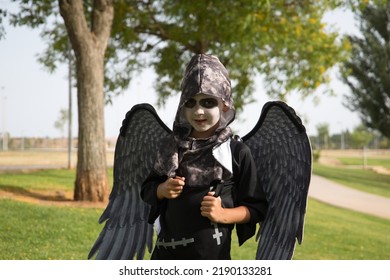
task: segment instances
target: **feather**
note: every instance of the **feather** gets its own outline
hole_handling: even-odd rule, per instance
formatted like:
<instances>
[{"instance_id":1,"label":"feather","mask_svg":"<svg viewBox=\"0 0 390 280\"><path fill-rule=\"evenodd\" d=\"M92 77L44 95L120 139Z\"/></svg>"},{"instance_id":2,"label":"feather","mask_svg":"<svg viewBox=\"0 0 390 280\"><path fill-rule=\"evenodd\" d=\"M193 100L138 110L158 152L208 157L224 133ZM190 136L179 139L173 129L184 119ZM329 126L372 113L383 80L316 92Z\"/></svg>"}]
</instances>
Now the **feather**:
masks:
<instances>
[{"instance_id":1,"label":"feather","mask_svg":"<svg viewBox=\"0 0 390 280\"><path fill-rule=\"evenodd\" d=\"M263 189L267 197L268 207L266 216L260 227L257 237L259 243L255 259L291 259L293 255L296 241L301 244L303 238L304 220L306 210L308 190L311 174L311 146L302 122L293 109L283 102L276 101L265 103L258 122L251 132L242 138L245 144L250 148L257 167L258 179L258 187Z\"/></svg>"},{"instance_id":2,"label":"feather","mask_svg":"<svg viewBox=\"0 0 390 280\"><path fill-rule=\"evenodd\" d=\"M150 210L150 206L141 200L140 193L142 184L152 169L155 155L162 140L172 132L161 120L152 106L148 104L140 104L135 106L127 113L122 125L116 145L114 159L113 186L106 209L103 212L98 223L105 223L103 228L97 239L91 249L87 259L92 259L95 255L97 259L132 259L136 256L138 260L143 258L147 247L150 253L153 246L153 225L147 223Z\"/></svg>"}]
</instances>

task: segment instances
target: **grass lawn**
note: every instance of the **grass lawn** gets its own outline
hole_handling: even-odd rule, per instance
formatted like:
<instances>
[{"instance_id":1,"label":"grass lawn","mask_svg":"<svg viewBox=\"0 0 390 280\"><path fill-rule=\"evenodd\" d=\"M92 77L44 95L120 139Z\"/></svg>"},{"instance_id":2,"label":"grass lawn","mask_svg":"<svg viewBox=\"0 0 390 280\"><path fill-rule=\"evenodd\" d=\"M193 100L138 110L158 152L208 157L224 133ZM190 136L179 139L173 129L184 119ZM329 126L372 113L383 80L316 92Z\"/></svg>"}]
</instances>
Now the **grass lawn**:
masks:
<instances>
[{"instance_id":1,"label":"grass lawn","mask_svg":"<svg viewBox=\"0 0 390 280\"><path fill-rule=\"evenodd\" d=\"M76 259L86 259L89 251L103 226L96 222L104 209L47 206L21 202L0 198L0 259L23 259L38 260L57 259L61 260ZM382 219L331 206L309 199L305 230L305 238L302 246L297 246L294 259L316 260L321 259L390 259L390 220ZM74 170L47 170L37 172L17 174L0 174L0 189L31 192L39 190L73 191ZM331 168L315 165L314 171L335 180L343 182L353 182L354 185L369 184L371 188L384 189L379 192L388 193L389 183L382 184L390 176L382 177L355 170L343 170L340 175L337 168ZM232 255L233 259L253 259L256 252L257 244L254 239L248 240L242 247L238 248L236 238L233 236ZM112 177L112 169L109 169L110 177Z\"/></svg>"},{"instance_id":2,"label":"grass lawn","mask_svg":"<svg viewBox=\"0 0 390 280\"><path fill-rule=\"evenodd\" d=\"M74 169L69 170L67 169L49 169L47 170L43 170L30 172L18 173L8 173L0 174L0 188L5 188L5 187L17 189L31 190L49 190L68 191L72 191L74 187L75 173ZM112 184L112 168L109 168L108 171L109 172L110 184Z\"/></svg>"},{"instance_id":3,"label":"grass lawn","mask_svg":"<svg viewBox=\"0 0 390 280\"><path fill-rule=\"evenodd\" d=\"M0 203L0 218L2 222L0 226L0 259L24 259L37 260L58 259L62 260L75 259L86 259L88 253L99 233L102 226L98 224L97 220L103 209L70 208L47 206L42 206L2 199ZM390 259L390 221L326 205L313 200L309 200L303 245L297 246L294 259L316 260L323 259ZM253 238L239 248L235 236L232 251L232 259L253 259L256 252L257 244Z\"/></svg>"},{"instance_id":4,"label":"grass lawn","mask_svg":"<svg viewBox=\"0 0 390 280\"><path fill-rule=\"evenodd\" d=\"M297 245L293 259L298 260L371 260L390 259L390 237L388 233L390 230L390 220L382 219L348 210L331 206L309 198L309 201L305 223L304 239L302 245ZM234 243L233 248L232 257L235 259L253 259L257 247L255 240L251 239L240 248Z\"/></svg>"},{"instance_id":5,"label":"grass lawn","mask_svg":"<svg viewBox=\"0 0 390 280\"><path fill-rule=\"evenodd\" d=\"M390 170L390 158L374 158L368 157L367 160L366 164L370 166L382 166L387 169ZM341 158L336 158L344 165L356 165L354 166L362 165L364 164L362 158L354 157L339 157Z\"/></svg>"},{"instance_id":6,"label":"grass lawn","mask_svg":"<svg viewBox=\"0 0 390 280\"><path fill-rule=\"evenodd\" d=\"M79 259L86 259L89 251L100 230L100 225L96 222L103 209L72 208L41 206L33 204L1 199L0 202L0 220L2 221L0 225L0 259L11 259L47 260L56 259L66 260Z\"/></svg>"},{"instance_id":7,"label":"grass lawn","mask_svg":"<svg viewBox=\"0 0 390 280\"><path fill-rule=\"evenodd\" d=\"M31 172L19 173L12 173L0 174L0 187L6 187L18 189L31 190L61 190L65 191L67 190L71 191L74 187L74 176L75 172L74 170L60 169L50 169L48 170L43 170Z\"/></svg>"},{"instance_id":8,"label":"grass lawn","mask_svg":"<svg viewBox=\"0 0 390 280\"><path fill-rule=\"evenodd\" d=\"M390 175L385 175L376 173L370 170L356 169L352 169L340 167L334 167L322 165L314 163L313 168L313 173L326 178L342 184L356 189L374 194L380 195L386 197L390 197Z\"/></svg>"}]
</instances>

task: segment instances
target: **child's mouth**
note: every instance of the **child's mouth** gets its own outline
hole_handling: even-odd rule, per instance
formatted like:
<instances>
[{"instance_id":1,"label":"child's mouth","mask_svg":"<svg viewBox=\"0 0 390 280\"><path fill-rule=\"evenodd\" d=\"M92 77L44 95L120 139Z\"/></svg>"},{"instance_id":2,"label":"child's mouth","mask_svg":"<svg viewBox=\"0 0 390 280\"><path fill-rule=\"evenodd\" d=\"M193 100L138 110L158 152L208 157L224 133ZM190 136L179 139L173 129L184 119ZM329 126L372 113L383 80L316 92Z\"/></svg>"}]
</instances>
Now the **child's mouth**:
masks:
<instances>
[{"instance_id":1,"label":"child's mouth","mask_svg":"<svg viewBox=\"0 0 390 280\"><path fill-rule=\"evenodd\" d=\"M206 119L202 119L198 120L194 120L198 125L202 125L206 123Z\"/></svg>"}]
</instances>

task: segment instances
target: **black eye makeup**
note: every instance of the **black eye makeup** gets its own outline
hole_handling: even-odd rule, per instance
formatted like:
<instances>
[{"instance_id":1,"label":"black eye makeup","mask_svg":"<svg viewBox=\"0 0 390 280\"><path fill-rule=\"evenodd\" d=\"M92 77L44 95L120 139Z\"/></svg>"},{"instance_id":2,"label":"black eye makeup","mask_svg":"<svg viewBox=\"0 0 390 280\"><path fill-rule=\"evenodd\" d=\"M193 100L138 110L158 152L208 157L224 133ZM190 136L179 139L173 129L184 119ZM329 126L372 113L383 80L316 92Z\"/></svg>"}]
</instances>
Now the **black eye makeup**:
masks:
<instances>
[{"instance_id":1,"label":"black eye makeup","mask_svg":"<svg viewBox=\"0 0 390 280\"><path fill-rule=\"evenodd\" d=\"M210 109L218 106L218 100L214 98L202 98L204 99L200 99L199 102L200 106L204 107L205 108ZM191 98L183 105L187 108L192 108L196 106L197 102L195 99Z\"/></svg>"}]
</instances>

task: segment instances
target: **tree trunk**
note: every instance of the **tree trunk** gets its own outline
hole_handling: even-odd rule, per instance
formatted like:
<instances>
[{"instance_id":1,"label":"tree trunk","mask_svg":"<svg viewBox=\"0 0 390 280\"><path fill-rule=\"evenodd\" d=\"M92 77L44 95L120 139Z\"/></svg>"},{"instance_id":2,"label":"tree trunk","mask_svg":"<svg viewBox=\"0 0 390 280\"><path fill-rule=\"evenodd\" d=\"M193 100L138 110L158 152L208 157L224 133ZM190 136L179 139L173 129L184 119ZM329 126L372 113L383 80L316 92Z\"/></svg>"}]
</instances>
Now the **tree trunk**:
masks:
<instances>
[{"instance_id":1,"label":"tree trunk","mask_svg":"<svg viewBox=\"0 0 390 280\"><path fill-rule=\"evenodd\" d=\"M104 105L103 82L103 58L100 59L98 51L92 48L89 53L85 53L77 62L77 78L79 123L78 152L77 170L74 197L75 200L99 201L105 201L108 197L108 193L109 189L106 162L106 155L104 125Z\"/></svg>"},{"instance_id":2,"label":"tree trunk","mask_svg":"<svg viewBox=\"0 0 390 280\"><path fill-rule=\"evenodd\" d=\"M76 58L78 113L79 130L78 135L78 155L76 179L75 184L74 199L80 201L107 201L109 194L109 183L106 162L106 153L104 123L104 94L103 90L104 76L104 56L111 30L113 15L113 10L112 1L98 0L94 1L92 15L92 22L89 29L84 12L82 0L59 0L60 12L64 20L66 27Z\"/></svg>"}]
</instances>

